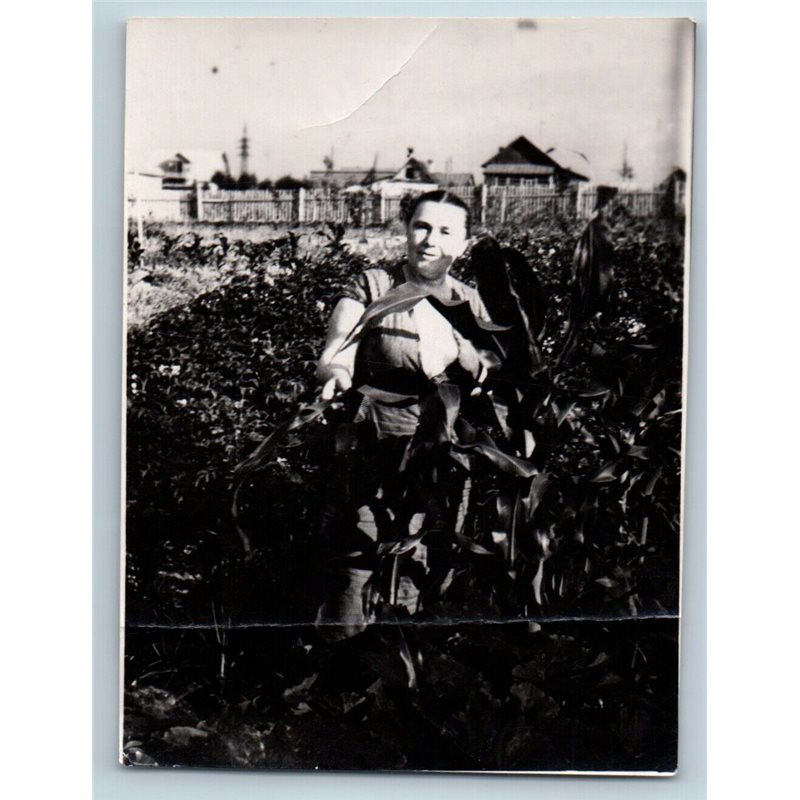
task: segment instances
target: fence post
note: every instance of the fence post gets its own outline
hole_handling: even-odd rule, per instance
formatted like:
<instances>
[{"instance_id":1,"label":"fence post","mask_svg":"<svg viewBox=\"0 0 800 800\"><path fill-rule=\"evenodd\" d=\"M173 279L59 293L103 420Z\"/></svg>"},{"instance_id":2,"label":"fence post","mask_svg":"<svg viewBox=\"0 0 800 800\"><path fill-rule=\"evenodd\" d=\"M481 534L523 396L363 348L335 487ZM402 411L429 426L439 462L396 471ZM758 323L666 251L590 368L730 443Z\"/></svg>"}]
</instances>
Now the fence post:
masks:
<instances>
[{"instance_id":1,"label":"fence post","mask_svg":"<svg viewBox=\"0 0 800 800\"><path fill-rule=\"evenodd\" d=\"M297 222L303 222L305 219L305 189L301 186L297 191L296 199L297 207L296 218Z\"/></svg>"},{"instance_id":2,"label":"fence post","mask_svg":"<svg viewBox=\"0 0 800 800\"><path fill-rule=\"evenodd\" d=\"M203 188L201 184L196 184L197 212L197 221L203 221L204 217L203 200Z\"/></svg>"},{"instance_id":3,"label":"fence post","mask_svg":"<svg viewBox=\"0 0 800 800\"><path fill-rule=\"evenodd\" d=\"M487 206L488 190L485 182L481 187L480 212L480 221L482 225L486 223Z\"/></svg>"},{"instance_id":4,"label":"fence post","mask_svg":"<svg viewBox=\"0 0 800 800\"><path fill-rule=\"evenodd\" d=\"M506 214L507 196L508 188L505 184L501 197L500 223L500 225L504 224Z\"/></svg>"}]
</instances>

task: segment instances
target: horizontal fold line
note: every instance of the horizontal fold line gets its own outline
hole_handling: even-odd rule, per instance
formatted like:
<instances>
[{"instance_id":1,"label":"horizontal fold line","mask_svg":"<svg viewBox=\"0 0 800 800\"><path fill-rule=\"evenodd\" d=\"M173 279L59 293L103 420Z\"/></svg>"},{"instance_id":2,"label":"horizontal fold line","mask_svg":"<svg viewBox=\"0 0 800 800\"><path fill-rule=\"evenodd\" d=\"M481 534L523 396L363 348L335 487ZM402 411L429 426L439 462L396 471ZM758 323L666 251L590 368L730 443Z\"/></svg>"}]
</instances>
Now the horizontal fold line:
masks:
<instances>
[{"instance_id":1,"label":"horizontal fold line","mask_svg":"<svg viewBox=\"0 0 800 800\"><path fill-rule=\"evenodd\" d=\"M680 620L680 614L644 614L632 617L570 616L561 616L496 619L474 618L460 618L456 620L422 620L411 617L403 620L370 623L368 627L383 626L410 625L421 627L453 627L459 625L500 625L532 623L543 624L574 622L600 623L605 624L624 622L668 620ZM306 622L247 622L223 624L205 623L176 623L172 624L155 622L149 623L136 622L126 623L122 629L160 629L213 630L221 628L231 629L288 628L311 627L342 627L342 622L317 622L310 620Z\"/></svg>"}]
</instances>

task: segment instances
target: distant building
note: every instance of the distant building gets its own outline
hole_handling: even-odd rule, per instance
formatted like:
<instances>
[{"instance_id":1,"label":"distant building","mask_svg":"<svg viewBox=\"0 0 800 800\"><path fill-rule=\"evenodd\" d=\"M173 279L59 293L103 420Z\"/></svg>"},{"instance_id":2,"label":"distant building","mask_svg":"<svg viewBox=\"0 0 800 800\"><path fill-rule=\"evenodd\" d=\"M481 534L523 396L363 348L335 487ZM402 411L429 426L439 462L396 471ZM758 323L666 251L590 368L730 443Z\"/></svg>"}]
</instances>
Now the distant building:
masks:
<instances>
[{"instance_id":1,"label":"distant building","mask_svg":"<svg viewBox=\"0 0 800 800\"><path fill-rule=\"evenodd\" d=\"M665 206L664 210L668 213L681 212L685 210L685 200L687 177L686 172L681 168L675 167L670 173L665 180L658 185L657 189L664 193Z\"/></svg>"},{"instance_id":2,"label":"distant building","mask_svg":"<svg viewBox=\"0 0 800 800\"><path fill-rule=\"evenodd\" d=\"M398 197L410 192L422 192L435 190L439 188L439 184L425 163L409 155L402 167L395 171L389 178L375 181L371 184L373 190L380 192L383 197Z\"/></svg>"},{"instance_id":3,"label":"distant building","mask_svg":"<svg viewBox=\"0 0 800 800\"><path fill-rule=\"evenodd\" d=\"M471 173L435 173L430 171L427 163L409 156L400 168L377 168L355 167L338 169L312 170L308 176L313 188L332 188L343 189L355 186L363 186L388 197L399 196L410 191L425 191L454 186L474 186L475 182Z\"/></svg>"},{"instance_id":4,"label":"distant building","mask_svg":"<svg viewBox=\"0 0 800 800\"><path fill-rule=\"evenodd\" d=\"M588 181L587 177L559 164L547 153L541 150L524 137L520 136L508 145L500 149L496 155L482 165L485 186L546 186L562 189L574 186L579 182Z\"/></svg>"},{"instance_id":5,"label":"distant building","mask_svg":"<svg viewBox=\"0 0 800 800\"><path fill-rule=\"evenodd\" d=\"M428 183L432 184L436 182L428 168L427 164L409 155L406 161L403 165L394 175L391 179L394 182L400 182L417 184L422 183Z\"/></svg>"},{"instance_id":6,"label":"distant building","mask_svg":"<svg viewBox=\"0 0 800 800\"><path fill-rule=\"evenodd\" d=\"M191 188L195 182L202 184L208 184L215 173L229 174L229 167L227 157L223 151L209 150L184 150L180 152L174 152L164 150L155 152L151 159L151 167L148 173L160 175L163 189L182 189Z\"/></svg>"},{"instance_id":7,"label":"distant building","mask_svg":"<svg viewBox=\"0 0 800 800\"><path fill-rule=\"evenodd\" d=\"M685 186L687 179L687 173L681 168L675 167L670 173L665 180L656 187L661 190L678 189L682 195L685 190Z\"/></svg>"},{"instance_id":8,"label":"distant building","mask_svg":"<svg viewBox=\"0 0 800 800\"><path fill-rule=\"evenodd\" d=\"M163 175L159 172L144 173L131 171L125 174L125 188L128 212L131 218L141 221L149 220L170 221L185 221L190 216L190 205L186 198L190 192L166 188L162 186Z\"/></svg>"},{"instance_id":9,"label":"distant building","mask_svg":"<svg viewBox=\"0 0 800 800\"><path fill-rule=\"evenodd\" d=\"M397 169L385 169L375 170L365 167L352 167L348 168L323 170L312 170L309 175L309 180L314 188L333 188L342 189L350 186L370 184L376 180L384 180L390 178L396 173Z\"/></svg>"},{"instance_id":10,"label":"distant building","mask_svg":"<svg viewBox=\"0 0 800 800\"><path fill-rule=\"evenodd\" d=\"M474 178L472 173L444 173L436 172L430 174L439 187L443 189L453 187L474 187L475 183Z\"/></svg>"}]
</instances>

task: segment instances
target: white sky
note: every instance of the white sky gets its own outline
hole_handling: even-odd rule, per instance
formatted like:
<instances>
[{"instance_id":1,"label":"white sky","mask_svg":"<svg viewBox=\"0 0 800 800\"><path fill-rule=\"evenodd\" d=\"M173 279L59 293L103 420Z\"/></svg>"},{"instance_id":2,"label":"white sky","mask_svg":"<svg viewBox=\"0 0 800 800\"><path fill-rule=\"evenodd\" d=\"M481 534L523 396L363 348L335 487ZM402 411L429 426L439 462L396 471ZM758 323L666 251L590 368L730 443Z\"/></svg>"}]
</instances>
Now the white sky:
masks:
<instances>
[{"instance_id":1,"label":"white sky","mask_svg":"<svg viewBox=\"0 0 800 800\"><path fill-rule=\"evenodd\" d=\"M692 26L685 20L621 19L540 19L535 28L519 26L515 20L347 19L261 19L140 19L129 22L127 49L126 148L128 169L152 169L151 154L158 149L222 149L228 154L233 172L239 174L238 141L246 122L250 139L250 169L260 180L290 173L298 177L323 167L323 157L333 151L335 167L370 166L377 153L379 167L400 167L409 146L436 171L445 171L446 159L452 158L452 171L480 173L480 165L521 134L543 149L577 150L588 156L591 166L576 161L573 167L597 180L616 180L625 141L636 183L646 186L663 179L674 165L689 169L690 150Z\"/></svg>"}]
</instances>

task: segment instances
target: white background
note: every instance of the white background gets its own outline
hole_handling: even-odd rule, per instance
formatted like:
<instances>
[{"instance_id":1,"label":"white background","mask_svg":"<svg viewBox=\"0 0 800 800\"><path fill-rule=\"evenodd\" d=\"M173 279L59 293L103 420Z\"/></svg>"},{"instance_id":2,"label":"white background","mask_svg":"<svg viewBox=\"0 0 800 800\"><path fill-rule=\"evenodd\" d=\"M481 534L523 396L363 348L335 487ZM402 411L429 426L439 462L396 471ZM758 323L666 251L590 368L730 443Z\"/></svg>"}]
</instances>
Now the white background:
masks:
<instances>
[{"instance_id":1,"label":"white background","mask_svg":"<svg viewBox=\"0 0 800 800\"><path fill-rule=\"evenodd\" d=\"M797 748L797 647L795 639L798 573L797 452L798 253L795 241L799 224L793 152L797 130L798 12L793 5L775 0L756 3L710 2L708 187L709 593L709 797L795 797ZM87 2L38 2L4 11L4 44L0 55L4 85L4 224L0 311L3 387L2 604L5 620L0 668L4 698L0 742L4 763L2 783L10 797L88 798L91 790L91 330L91 5ZM624 791L628 797L648 797L648 783L632 783ZM538 797L550 796L545 781L535 786ZM60 174L51 174L51 163L66 165ZM56 204L59 214L36 210ZM96 604L113 603L115 598L96 597Z\"/></svg>"}]
</instances>

